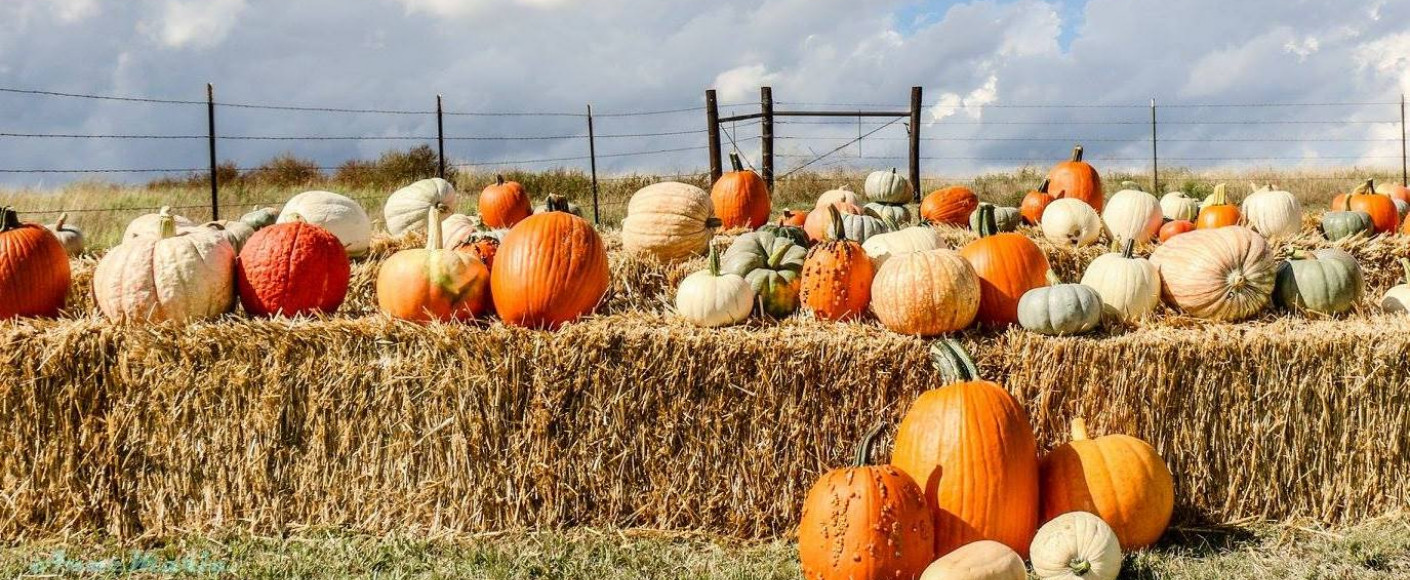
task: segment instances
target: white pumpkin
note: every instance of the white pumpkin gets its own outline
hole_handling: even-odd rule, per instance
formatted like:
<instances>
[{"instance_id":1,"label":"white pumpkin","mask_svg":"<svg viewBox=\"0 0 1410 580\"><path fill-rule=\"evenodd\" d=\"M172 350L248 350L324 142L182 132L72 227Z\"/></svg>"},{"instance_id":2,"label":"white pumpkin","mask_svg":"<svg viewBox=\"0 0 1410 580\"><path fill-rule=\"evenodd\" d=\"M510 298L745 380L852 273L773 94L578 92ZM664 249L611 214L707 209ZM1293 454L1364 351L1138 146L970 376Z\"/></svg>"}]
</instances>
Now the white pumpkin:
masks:
<instances>
[{"instance_id":1,"label":"white pumpkin","mask_svg":"<svg viewBox=\"0 0 1410 580\"><path fill-rule=\"evenodd\" d=\"M1122 556L1118 540L1112 528L1096 515L1086 512L1069 512L1055 518L1038 529L1030 548L1030 558L1035 576L1041 580L1115 580L1120 572Z\"/></svg>"},{"instance_id":2,"label":"white pumpkin","mask_svg":"<svg viewBox=\"0 0 1410 580\"><path fill-rule=\"evenodd\" d=\"M873 171L867 177L864 184L864 193L870 201L893 204L903 204L912 201L912 195L907 177L897 174L897 169L893 168L889 171Z\"/></svg>"},{"instance_id":3,"label":"white pumpkin","mask_svg":"<svg viewBox=\"0 0 1410 580\"><path fill-rule=\"evenodd\" d=\"M62 213L54 224L46 226L62 244L68 256L73 257L82 253L85 248L85 237L82 231L66 222L68 217L67 213Z\"/></svg>"},{"instance_id":4,"label":"white pumpkin","mask_svg":"<svg viewBox=\"0 0 1410 580\"><path fill-rule=\"evenodd\" d=\"M1046 238L1056 245L1073 247L1089 245L1098 239L1103 229L1101 218L1091 206L1082 200L1070 198L1061 198L1053 201L1045 209L1040 220L1040 226Z\"/></svg>"},{"instance_id":5,"label":"white pumpkin","mask_svg":"<svg viewBox=\"0 0 1410 580\"><path fill-rule=\"evenodd\" d=\"M1287 191L1275 190L1271 186L1255 187L1253 192L1242 202L1241 213L1248 226L1266 238L1286 237L1296 235L1300 231L1302 223L1302 212L1299 202L1293 194Z\"/></svg>"},{"instance_id":6,"label":"white pumpkin","mask_svg":"<svg viewBox=\"0 0 1410 580\"><path fill-rule=\"evenodd\" d=\"M173 220L175 225L178 229L188 228L196 224L183 216L172 214L169 207L163 206L158 213L141 215L130 222L125 230L122 240L126 241L140 237L155 237L159 234L162 215L170 216Z\"/></svg>"},{"instance_id":7,"label":"white pumpkin","mask_svg":"<svg viewBox=\"0 0 1410 580\"><path fill-rule=\"evenodd\" d=\"M1027 572L1022 559L1014 550L999 542L991 540L980 540L961 546L930 564L920 576L920 580L1026 580Z\"/></svg>"},{"instance_id":8,"label":"white pumpkin","mask_svg":"<svg viewBox=\"0 0 1410 580\"><path fill-rule=\"evenodd\" d=\"M1085 271L1081 284L1092 287L1102 299L1104 317L1131 323L1147 317L1160 302L1160 277L1158 269L1146 259L1133 255L1134 240L1128 240L1120 253L1108 253L1094 259Z\"/></svg>"},{"instance_id":9,"label":"white pumpkin","mask_svg":"<svg viewBox=\"0 0 1410 580\"><path fill-rule=\"evenodd\" d=\"M850 190L850 186L844 185L836 189L826 191L818 197L815 208L824 208L836 203L848 203L859 206L863 205L856 193Z\"/></svg>"},{"instance_id":10,"label":"white pumpkin","mask_svg":"<svg viewBox=\"0 0 1410 580\"><path fill-rule=\"evenodd\" d=\"M297 214L310 224L319 226L333 233L342 243L350 258L362 257L368 252L372 232L371 221L359 203L349 198L336 193L324 191L307 191L294 196L283 207L277 222L282 223L293 221L293 215Z\"/></svg>"},{"instance_id":11,"label":"white pumpkin","mask_svg":"<svg viewBox=\"0 0 1410 580\"><path fill-rule=\"evenodd\" d=\"M232 246L237 255L245 244L255 233L255 228L240 220L220 220L202 224L199 228L207 229L225 238Z\"/></svg>"},{"instance_id":12,"label":"white pumpkin","mask_svg":"<svg viewBox=\"0 0 1410 580\"><path fill-rule=\"evenodd\" d=\"M1410 312L1410 259L1401 258L1400 263L1405 273L1405 282L1395 286L1386 292L1381 303L1382 309L1388 313L1405 313Z\"/></svg>"},{"instance_id":13,"label":"white pumpkin","mask_svg":"<svg viewBox=\"0 0 1410 580\"><path fill-rule=\"evenodd\" d=\"M442 178L430 178L415 182L394 192L386 201L383 208L385 224L389 233L395 237L407 232L425 231L428 210L435 206L441 214L454 212L458 195L452 184Z\"/></svg>"},{"instance_id":14,"label":"white pumpkin","mask_svg":"<svg viewBox=\"0 0 1410 580\"><path fill-rule=\"evenodd\" d=\"M1179 191L1171 191L1162 196L1160 203L1161 210L1164 218L1172 220L1184 220L1193 221L1198 215L1200 207L1199 200Z\"/></svg>"},{"instance_id":15,"label":"white pumpkin","mask_svg":"<svg viewBox=\"0 0 1410 580\"><path fill-rule=\"evenodd\" d=\"M203 228L177 229L174 216L166 215L159 220L157 235L134 238L114 247L100 260L94 273L94 296L104 316L114 321L187 321L213 318L231 310L235 302L234 271L236 254L231 244L215 232Z\"/></svg>"},{"instance_id":16,"label":"white pumpkin","mask_svg":"<svg viewBox=\"0 0 1410 580\"><path fill-rule=\"evenodd\" d=\"M937 229L928 225L919 225L901 229L896 231L872 236L862 243L863 248L877 270L892 256L915 252L939 249L947 247Z\"/></svg>"},{"instance_id":17,"label":"white pumpkin","mask_svg":"<svg viewBox=\"0 0 1410 580\"><path fill-rule=\"evenodd\" d=\"M696 325L704 327L716 327L734 324L747 319L754 306L755 291L749 282L739 275L731 273L721 273L718 251L711 245L707 269L693 273L685 278L678 287L675 303L676 310L685 319Z\"/></svg>"},{"instance_id":18,"label":"white pumpkin","mask_svg":"<svg viewBox=\"0 0 1410 580\"><path fill-rule=\"evenodd\" d=\"M1153 195L1137 189L1132 188L1119 191L1107 200L1101 215L1103 223L1112 240L1121 245L1128 239L1141 243L1147 243L1156 234L1163 222L1163 217L1159 202Z\"/></svg>"}]
</instances>

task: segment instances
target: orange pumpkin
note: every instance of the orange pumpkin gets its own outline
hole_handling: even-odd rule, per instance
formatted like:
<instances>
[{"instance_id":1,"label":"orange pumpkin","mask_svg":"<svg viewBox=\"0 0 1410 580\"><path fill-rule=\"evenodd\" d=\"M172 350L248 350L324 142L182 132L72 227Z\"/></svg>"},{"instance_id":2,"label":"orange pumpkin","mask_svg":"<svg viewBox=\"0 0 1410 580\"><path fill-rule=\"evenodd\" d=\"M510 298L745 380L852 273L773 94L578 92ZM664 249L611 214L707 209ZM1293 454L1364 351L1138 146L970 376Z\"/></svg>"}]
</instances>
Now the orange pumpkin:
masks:
<instances>
[{"instance_id":1,"label":"orange pumpkin","mask_svg":"<svg viewBox=\"0 0 1410 580\"><path fill-rule=\"evenodd\" d=\"M784 209L777 223L782 226L804 227L810 214L809 210L800 210Z\"/></svg>"},{"instance_id":2,"label":"orange pumpkin","mask_svg":"<svg viewBox=\"0 0 1410 580\"><path fill-rule=\"evenodd\" d=\"M1134 437L1123 435L1109 435L1089 440L1083 419L1073 419L1071 429L1072 441L1053 449L1040 463L1042 518L1044 522L1068 512L1083 511L1095 514L1114 529L1123 551L1137 550L1154 544L1164 532L1170 520L1174 504L1173 478L1162 458L1151 445Z\"/></svg>"},{"instance_id":3,"label":"orange pumpkin","mask_svg":"<svg viewBox=\"0 0 1410 580\"><path fill-rule=\"evenodd\" d=\"M1158 239L1162 243L1175 236L1195 230L1196 228L1195 224L1188 220L1172 220L1162 225L1158 232Z\"/></svg>"},{"instance_id":4,"label":"orange pumpkin","mask_svg":"<svg viewBox=\"0 0 1410 580\"><path fill-rule=\"evenodd\" d=\"M1043 251L1026 236L1016 233L997 233L993 213L993 205L980 207L980 238L966 245L959 252L974 268L980 282L981 297L976 322L986 325L1010 325L1018 322L1018 303L1023 294L1035 288L1048 286L1049 263Z\"/></svg>"},{"instance_id":5,"label":"orange pumpkin","mask_svg":"<svg viewBox=\"0 0 1410 580\"><path fill-rule=\"evenodd\" d=\"M2 207L0 211L0 319L10 319L18 317L54 317L64 305L71 282L71 271L68 256L62 244L50 230L42 225L21 223L16 212L11 207Z\"/></svg>"},{"instance_id":6,"label":"orange pumpkin","mask_svg":"<svg viewBox=\"0 0 1410 580\"><path fill-rule=\"evenodd\" d=\"M1367 179L1363 184L1359 186L1350 194L1339 195L1335 201L1339 202L1341 211L1362 211L1370 215L1375 228L1375 233L1391 233L1395 232L1400 223L1400 216L1392 198L1387 195L1376 194L1373 179Z\"/></svg>"},{"instance_id":7,"label":"orange pumpkin","mask_svg":"<svg viewBox=\"0 0 1410 580\"><path fill-rule=\"evenodd\" d=\"M505 235L496 254L491 275L491 291L495 309L507 325L554 329L593 311L606 293L609 281L608 261L604 243L589 222L568 212L567 200L549 197L547 211L524 219Z\"/></svg>"},{"instance_id":8,"label":"orange pumpkin","mask_svg":"<svg viewBox=\"0 0 1410 580\"><path fill-rule=\"evenodd\" d=\"M949 186L935 191L926 196L922 201L920 209L921 218L933 224L946 224L962 227L967 227L969 217L978 206L979 202L975 193L969 188L962 186Z\"/></svg>"},{"instance_id":9,"label":"orange pumpkin","mask_svg":"<svg viewBox=\"0 0 1410 580\"><path fill-rule=\"evenodd\" d=\"M859 243L846 239L838 204L833 204L826 209L835 234L833 240L822 240L808 251L800 277L800 299L803 305L820 319L838 321L856 318L866 311L870 302L870 291L874 275L873 264Z\"/></svg>"},{"instance_id":10,"label":"orange pumpkin","mask_svg":"<svg viewBox=\"0 0 1410 580\"><path fill-rule=\"evenodd\" d=\"M1039 225L1043 212L1051 202L1066 195L1066 193L1061 191L1056 195L1049 194L1050 180L1045 178L1038 188L1027 193L1022 200L1020 206L1020 214L1024 222L1030 225Z\"/></svg>"},{"instance_id":11,"label":"orange pumpkin","mask_svg":"<svg viewBox=\"0 0 1410 580\"><path fill-rule=\"evenodd\" d=\"M491 304L489 288L490 273L483 263L471 255L444 249L441 233L441 221L437 207L428 208L427 227L427 246L423 249L410 249L399 251L384 261L378 272L376 283L376 296L379 309L396 318L420 322L473 319L487 314Z\"/></svg>"},{"instance_id":12,"label":"orange pumpkin","mask_svg":"<svg viewBox=\"0 0 1410 580\"><path fill-rule=\"evenodd\" d=\"M970 542L987 539L1001 542L1026 558L1037 527L1039 511L1039 475L1036 443L1028 417L1020 403L999 384L978 379L973 362L958 343L950 339L933 343L932 359L938 368L950 370L957 381L922 393L911 406L897 430L891 464L912 477L924 491L935 518L936 557L940 557Z\"/></svg>"},{"instance_id":13,"label":"orange pumpkin","mask_svg":"<svg viewBox=\"0 0 1410 580\"><path fill-rule=\"evenodd\" d=\"M934 559L934 537L933 522L922 490L910 477L890 465L872 466L869 461L873 444L883 425L879 424L863 437L851 467L829 471L810 489L804 501L798 535L799 558L803 575L806 579L850 579L917 578Z\"/></svg>"},{"instance_id":14,"label":"orange pumpkin","mask_svg":"<svg viewBox=\"0 0 1410 580\"><path fill-rule=\"evenodd\" d=\"M478 205L482 223L491 228L510 228L533 213L530 198L524 187L516 181L505 181L502 175L496 175L496 182L483 189L478 200Z\"/></svg>"},{"instance_id":15,"label":"orange pumpkin","mask_svg":"<svg viewBox=\"0 0 1410 580\"><path fill-rule=\"evenodd\" d=\"M1100 175L1094 167L1083 161L1083 147L1078 145L1073 148L1071 160L1056 164L1050 171L1048 177L1049 189L1065 193L1065 197L1079 199L1087 203L1100 213L1105 205Z\"/></svg>"},{"instance_id":16,"label":"orange pumpkin","mask_svg":"<svg viewBox=\"0 0 1410 580\"><path fill-rule=\"evenodd\" d=\"M457 251L468 253L476 257L492 272L494 260L501 243L499 239L486 235L473 235L456 246Z\"/></svg>"},{"instance_id":17,"label":"orange pumpkin","mask_svg":"<svg viewBox=\"0 0 1410 580\"><path fill-rule=\"evenodd\" d=\"M1237 225L1241 223L1242 217L1239 206L1228 202L1225 184L1221 183L1215 186L1213 193L1204 200L1195 221L1196 229L1209 229Z\"/></svg>"},{"instance_id":18,"label":"orange pumpkin","mask_svg":"<svg viewBox=\"0 0 1410 580\"><path fill-rule=\"evenodd\" d=\"M1390 197L1395 200L1399 200L1410 204L1410 187L1404 184L1397 184L1391 186L1387 194Z\"/></svg>"},{"instance_id":19,"label":"orange pumpkin","mask_svg":"<svg viewBox=\"0 0 1410 580\"><path fill-rule=\"evenodd\" d=\"M833 219L830 212L817 209L808 213L803 226L805 232L811 242L816 243L824 240L827 228L833 227ZM864 210L854 204L846 202L837 202L829 206L838 210L839 214L844 213L855 215L863 215Z\"/></svg>"},{"instance_id":20,"label":"orange pumpkin","mask_svg":"<svg viewBox=\"0 0 1410 580\"><path fill-rule=\"evenodd\" d=\"M715 216L721 220L723 229L744 228L754 229L767 223L772 209L769 191L766 183L757 173L743 168L738 153L732 151L729 155L734 170L724 174L714 183L710 193Z\"/></svg>"},{"instance_id":21,"label":"orange pumpkin","mask_svg":"<svg viewBox=\"0 0 1410 580\"><path fill-rule=\"evenodd\" d=\"M1407 217L1402 224L1400 229L1400 233L1404 235L1410 235L1410 216Z\"/></svg>"}]
</instances>

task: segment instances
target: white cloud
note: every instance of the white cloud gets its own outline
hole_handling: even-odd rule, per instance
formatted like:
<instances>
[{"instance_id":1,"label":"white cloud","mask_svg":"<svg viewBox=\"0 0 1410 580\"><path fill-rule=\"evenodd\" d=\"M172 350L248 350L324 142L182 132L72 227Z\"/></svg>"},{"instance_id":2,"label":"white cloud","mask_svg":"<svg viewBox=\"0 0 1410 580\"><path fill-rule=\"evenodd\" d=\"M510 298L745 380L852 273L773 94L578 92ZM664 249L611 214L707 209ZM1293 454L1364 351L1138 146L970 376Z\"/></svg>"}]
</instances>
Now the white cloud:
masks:
<instances>
[{"instance_id":1,"label":"white cloud","mask_svg":"<svg viewBox=\"0 0 1410 580\"><path fill-rule=\"evenodd\" d=\"M97 0L47 0L60 20L66 22L75 22L99 15L100 7Z\"/></svg>"},{"instance_id":2,"label":"white cloud","mask_svg":"<svg viewBox=\"0 0 1410 580\"><path fill-rule=\"evenodd\" d=\"M397 0L404 4L408 13L427 13L444 17L456 18L474 15L482 15L494 9L502 9L516 5L541 9L548 9L570 5L573 0Z\"/></svg>"},{"instance_id":3,"label":"white cloud","mask_svg":"<svg viewBox=\"0 0 1410 580\"><path fill-rule=\"evenodd\" d=\"M982 118L983 107L994 102L998 97L997 84L999 78L995 75L990 75L983 85L962 96L956 93L945 93L941 95L937 103L929 108L929 116L928 125L962 112L972 119L978 119Z\"/></svg>"},{"instance_id":4,"label":"white cloud","mask_svg":"<svg viewBox=\"0 0 1410 580\"><path fill-rule=\"evenodd\" d=\"M758 91L761 86L771 85L778 80L779 75L775 73L768 73L763 64L753 64L737 67L723 72L716 76L712 84L717 92L717 98L725 102L751 101L758 96Z\"/></svg>"},{"instance_id":5,"label":"white cloud","mask_svg":"<svg viewBox=\"0 0 1410 580\"><path fill-rule=\"evenodd\" d=\"M164 0L155 19L142 22L139 27L161 43L172 48L182 48L186 47L207 48L220 44L236 25L240 14L247 8L245 0Z\"/></svg>"}]
</instances>

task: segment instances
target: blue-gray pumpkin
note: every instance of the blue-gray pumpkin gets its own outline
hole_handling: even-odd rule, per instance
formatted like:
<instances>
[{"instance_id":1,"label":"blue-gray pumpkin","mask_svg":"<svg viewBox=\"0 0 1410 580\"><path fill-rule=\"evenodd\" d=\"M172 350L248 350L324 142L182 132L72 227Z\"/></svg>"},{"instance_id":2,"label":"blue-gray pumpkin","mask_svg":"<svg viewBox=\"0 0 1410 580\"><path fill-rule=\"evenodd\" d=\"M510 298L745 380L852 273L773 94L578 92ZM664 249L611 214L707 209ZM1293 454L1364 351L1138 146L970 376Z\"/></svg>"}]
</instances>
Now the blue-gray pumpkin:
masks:
<instances>
[{"instance_id":1,"label":"blue-gray pumpkin","mask_svg":"<svg viewBox=\"0 0 1410 580\"><path fill-rule=\"evenodd\" d=\"M791 315L798 307L799 278L807 252L804 246L795 243L787 237L763 231L757 231L739 235L721 257L721 271L742 276L754 290L757 309L771 317L782 318Z\"/></svg>"},{"instance_id":2,"label":"blue-gray pumpkin","mask_svg":"<svg viewBox=\"0 0 1410 580\"><path fill-rule=\"evenodd\" d=\"M1034 288L1023 294L1018 305L1018 321L1023 328L1041 334L1055 336L1081 334L1097 328L1102 320L1103 302L1098 292L1091 287L1081 284L1055 284L1047 287Z\"/></svg>"},{"instance_id":3,"label":"blue-gray pumpkin","mask_svg":"<svg viewBox=\"0 0 1410 580\"><path fill-rule=\"evenodd\" d=\"M1324 235L1328 240L1335 241L1361 234L1369 234L1374 232L1374 223L1371 215L1363 211L1349 211L1333 211L1324 213L1321 222L1321 228Z\"/></svg>"},{"instance_id":4,"label":"blue-gray pumpkin","mask_svg":"<svg viewBox=\"0 0 1410 580\"><path fill-rule=\"evenodd\" d=\"M1280 264L1277 273L1273 297L1278 307L1299 312L1310 312L1326 315L1342 313L1352 309L1359 300L1364 289L1364 278L1359 264L1351 254L1337 248L1326 248L1310 252L1296 251L1285 261Z\"/></svg>"},{"instance_id":5,"label":"blue-gray pumpkin","mask_svg":"<svg viewBox=\"0 0 1410 580\"><path fill-rule=\"evenodd\" d=\"M987 206L993 208L993 214L996 228L995 232L1014 232L1021 223L1022 218L1019 209L1014 207L995 206L988 203L982 203L970 214L969 221L971 230L977 233L980 229L981 211Z\"/></svg>"}]
</instances>

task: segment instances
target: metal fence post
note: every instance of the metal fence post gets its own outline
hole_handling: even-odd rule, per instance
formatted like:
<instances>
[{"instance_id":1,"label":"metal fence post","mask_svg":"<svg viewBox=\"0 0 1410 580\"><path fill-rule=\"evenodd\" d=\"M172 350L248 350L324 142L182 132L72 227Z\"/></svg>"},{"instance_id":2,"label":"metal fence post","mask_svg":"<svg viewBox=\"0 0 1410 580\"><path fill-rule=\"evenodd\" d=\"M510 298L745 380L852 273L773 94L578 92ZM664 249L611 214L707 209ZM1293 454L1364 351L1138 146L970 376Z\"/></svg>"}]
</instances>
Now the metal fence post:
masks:
<instances>
[{"instance_id":1,"label":"metal fence post","mask_svg":"<svg viewBox=\"0 0 1410 580\"><path fill-rule=\"evenodd\" d=\"M218 176L216 141L215 108L212 83L207 83L208 140L210 176L210 186L212 221L219 221Z\"/></svg>"},{"instance_id":2,"label":"metal fence post","mask_svg":"<svg viewBox=\"0 0 1410 580\"><path fill-rule=\"evenodd\" d=\"M720 135L719 128L719 115L716 92L713 88L705 92L706 104L708 145L709 153L710 183L712 184L722 176Z\"/></svg>"},{"instance_id":3,"label":"metal fence post","mask_svg":"<svg viewBox=\"0 0 1410 580\"><path fill-rule=\"evenodd\" d=\"M595 225L600 225L599 194L599 184L596 164L594 124L591 105L587 104L587 134L589 149L589 153L591 177L591 186L593 206L593 221Z\"/></svg>"},{"instance_id":4,"label":"metal fence post","mask_svg":"<svg viewBox=\"0 0 1410 580\"><path fill-rule=\"evenodd\" d=\"M444 147L443 120L442 95L438 94L436 97L436 111L437 133L438 155L438 178L445 179L446 173L446 161Z\"/></svg>"},{"instance_id":5,"label":"metal fence post","mask_svg":"<svg viewBox=\"0 0 1410 580\"><path fill-rule=\"evenodd\" d=\"M913 201L919 203L922 197L921 188L920 165L920 124L922 101L922 87L914 86L911 90L909 129L909 150L908 154L909 176L913 190Z\"/></svg>"},{"instance_id":6,"label":"metal fence post","mask_svg":"<svg viewBox=\"0 0 1410 580\"><path fill-rule=\"evenodd\" d=\"M1158 175L1157 122L1156 102L1153 96L1150 100L1151 134L1152 156L1152 194L1159 197Z\"/></svg>"},{"instance_id":7,"label":"metal fence post","mask_svg":"<svg viewBox=\"0 0 1410 580\"><path fill-rule=\"evenodd\" d=\"M1402 185L1410 186L1410 172L1407 172L1406 119L1406 99L1404 94L1402 94L1400 105L1402 136Z\"/></svg>"},{"instance_id":8,"label":"metal fence post","mask_svg":"<svg viewBox=\"0 0 1410 580\"><path fill-rule=\"evenodd\" d=\"M761 108L761 162L762 176L770 192L774 189L774 155L773 151L774 139L773 126L774 122L773 102L771 88L766 86L760 88Z\"/></svg>"}]
</instances>

